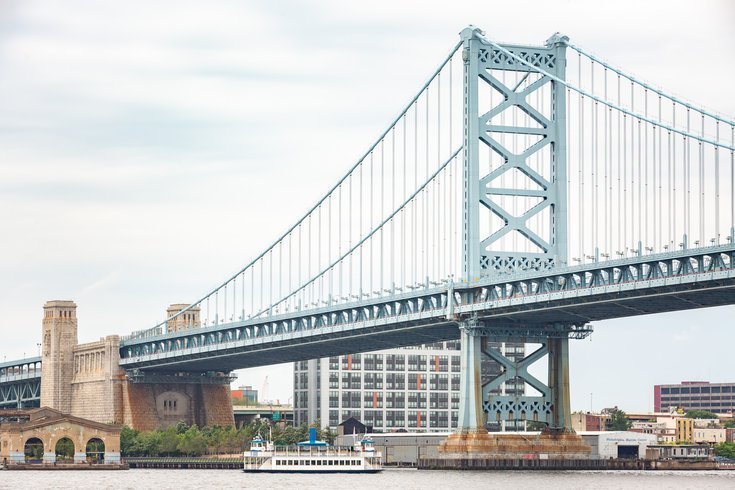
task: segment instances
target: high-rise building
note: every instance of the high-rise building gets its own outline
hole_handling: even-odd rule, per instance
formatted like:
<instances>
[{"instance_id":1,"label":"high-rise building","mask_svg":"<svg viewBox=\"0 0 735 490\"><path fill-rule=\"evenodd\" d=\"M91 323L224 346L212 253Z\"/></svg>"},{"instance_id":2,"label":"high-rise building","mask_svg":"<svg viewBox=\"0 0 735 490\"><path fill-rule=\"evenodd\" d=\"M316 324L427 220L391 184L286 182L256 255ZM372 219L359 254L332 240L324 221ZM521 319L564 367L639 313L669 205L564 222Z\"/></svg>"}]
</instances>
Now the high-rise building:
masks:
<instances>
[{"instance_id":1,"label":"high-rise building","mask_svg":"<svg viewBox=\"0 0 735 490\"><path fill-rule=\"evenodd\" d=\"M344 355L294 363L294 420L297 425L320 419L322 425L334 428L348 418L354 417L377 432L405 430L447 431L457 427L459 403L460 373L460 341L451 341L413 347L391 349L361 354ZM512 360L525 357L525 344L491 343L490 345ZM504 395L524 395L524 382L517 379L503 385L500 389ZM492 379L500 373L500 366L488 358L482 365L483 379ZM501 425L492 420L489 428L498 430Z\"/></svg>"},{"instance_id":2,"label":"high-rise building","mask_svg":"<svg viewBox=\"0 0 735 490\"><path fill-rule=\"evenodd\" d=\"M672 409L681 408L685 411L692 410L705 410L717 413L730 413L735 412L735 383L710 383L706 381L684 381L679 384L654 385L654 412L670 411Z\"/></svg>"}]
</instances>

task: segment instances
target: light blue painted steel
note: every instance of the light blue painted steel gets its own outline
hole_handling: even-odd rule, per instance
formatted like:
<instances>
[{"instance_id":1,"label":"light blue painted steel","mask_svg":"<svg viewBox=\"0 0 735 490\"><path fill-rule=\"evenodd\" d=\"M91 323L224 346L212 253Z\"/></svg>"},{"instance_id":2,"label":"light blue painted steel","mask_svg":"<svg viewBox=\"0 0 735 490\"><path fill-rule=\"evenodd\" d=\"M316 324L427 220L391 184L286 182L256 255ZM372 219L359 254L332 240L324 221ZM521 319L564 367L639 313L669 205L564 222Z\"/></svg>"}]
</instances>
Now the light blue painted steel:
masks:
<instances>
[{"instance_id":1,"label":"light blue painted steel","mask_svg":"<svg viewBox=\"0 0 735 490\"><path fill-rule=\"evenodd\" d=\"M464 191L463 214L463 255L462 270L464 282L473 283L480 279L482 257L480 248L479 213L480 198L479 179L479 139L478 90L478 57L477 28L469 27L460 32L463 44L464 82L463 167Z\"/></svg>"},{"instance_id":2,"label":"light blue painted steel","mask_svg":"<svg viewBox=\"0 0 735 490\"><path fill-rule=\"evenodd\" d=\"M520 269L546 270L567 261L566 166L566 117L565 90L558 81L565 77L565 44L554 38L544 47L505 45L502 50L489 48L480 29L468 28L462 31L465 68L465 166L464 261L465 280L470 283L478 281L482 275L514 272ZM499 125L492 122L495 117L514 108L526 113L538 126ZM479 147L481 142L503 159L502 164L485 175L480 174ZM508 135L512 137L539 136L538 140L519 154L506 147L494 134ZM551 84L551 112L546 116L532 105L529 98L547 84ZM484 206L504 223L499 229L489 231L487 236L480 236L480 206ZM519 216L500 202L499 196L515 198L540 198L539 202L528 208ZM493 107L479 107L479 84L486 84L501 94L501 101ZM545 177L531 166L531 158L548 147L550 151L549 174ZM508 86L491 71L521 72L525 74L520 83ZM499 247L501 238L515 232L526 241L515 250ZM531 229L530 222L548 209L550 216L548 229L537 232ZM515 170L522 176L522 180L499 188L500 177ZM555 77L542 76L520 89L529 73L537 71L540 66ZM518 64L506 52L525 59L527 64Z\"/></svg>"},{"instance_id":3,"label":"light blue painted steel","mask_svg":"<svg viewBox=\"0 0 735 490\"><path fill-rule=\"evenodd\" d=\"M510 322L522 327L527 324L582 323L609 318L735 303L735 244L706 247L562 268L543 272L538 271L488 278L476 284L463 287L444 285L392 296L298 312L293 312L219 326L178 332L151 338L124 340L120 346L121 364L125 368L185 370L192 366L226 370L305 359L329 345L333 355L384 348L388 345L380 337L406 335L396 340L396 345L413 345L424 340L420 332L446 328L442 335L453 329L455 338L460 337L456 322L477 315L484 321ZM697 301L682 301L686 296Z\"/></svg>"},{"instance_id":4,"label":"light blue painted steel","mask_svg":"<svg viewBox=\"0 0 735 490\"><path fill-rule=\"evenodd\" d=\"M41 362L41 357L33 357L17 360L7 361L0 363L0 408L19 408L39 406L40 402Z\"/></svg>"},{"instance_id":5,"label":"light blue painted steel","mask_svg":"<svg viewBox=\"0 0 735 490\"><path fill-rule=\"evenodd\" d=\"M491 420L503 421L514 420L529 420L548 423L551 427L560 428L566 427L569 420L568 383L560 383L568 377L568 350L563 350L559 346L567 345L570 338L581 339L592 333L592 326L581 324L551 324L529 325L522 327L511 323L503 325L496 322L481 323L476 321L468 330L478 338L483 338L493 342L515 342L541 344L538 349L521 359L507 357L500 351L487 347L487 342L483 342L482 354L490 358L501 366L501 374L494 378L483 383L480 397L484 411ZM542 396L509 396L502 393L503 384L516 379L521 379L539 392ZM548 385L529 373L528 368L547 354L553 360L548 366ZM566 367L567 376L562 371Z\"/></svg>"},{"instance_id":6,"label":"light blue painted steel","mask_svg":"<svg viewBox=\"0 0 735 490\"><path fill-rule=\"evenodd\" d=\"M458 429L462 432L476 432L485 428L485 415L483 411L481 395L482 391L481 387L482 381L481 373L482 343L482 337L476 333L474 328L477 323L476 318L471 318L459 324L461 344L461 367L458 424Z\"/></svg>"},{"instance_id":7,"label":"light blue painted steel","mask_svg":"<svg viewBox=\"0 0 735 490\"><path fill-rule=\"evenodd\" d=\"M639 113L635 113L618 105L593 94L559 78L540 67L535 66L526 60L518 56L505 47L494 42L486 38L482 38L482 42L494 48L527 67L544 75L567 88L597 102L641 121L643 121L666 130L694 140L731 151L735 151L735 147L686 131L665 124Z\"/></svg>"}]
</instances>

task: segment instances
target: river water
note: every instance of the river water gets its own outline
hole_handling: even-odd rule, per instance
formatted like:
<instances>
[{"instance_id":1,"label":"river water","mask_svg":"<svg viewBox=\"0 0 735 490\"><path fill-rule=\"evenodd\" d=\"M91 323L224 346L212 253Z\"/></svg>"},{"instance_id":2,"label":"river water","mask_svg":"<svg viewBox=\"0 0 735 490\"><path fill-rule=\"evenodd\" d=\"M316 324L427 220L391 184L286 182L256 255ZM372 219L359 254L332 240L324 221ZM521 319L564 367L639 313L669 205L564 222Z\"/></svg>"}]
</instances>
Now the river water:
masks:
<instances>
[{"instance_id":1,"label":"river water","mask_svg":"<svg viewBox=\"0 0 735 490\"><path fill-rule=\"evenodd\" d=\"M464 490L478 488L523 488L547 490L552 489L710 489L735 489L735 471L553 471L432 471L409 469L387 469L378 474L359 475L245 474L236 470L158 470L133 469L124 471L0 471L0 489L87 489L173 489L180 490L210 488L305 489L359 489L384 490L398 488L402 490L419 489Z\"/></svg>"}]
</instances>

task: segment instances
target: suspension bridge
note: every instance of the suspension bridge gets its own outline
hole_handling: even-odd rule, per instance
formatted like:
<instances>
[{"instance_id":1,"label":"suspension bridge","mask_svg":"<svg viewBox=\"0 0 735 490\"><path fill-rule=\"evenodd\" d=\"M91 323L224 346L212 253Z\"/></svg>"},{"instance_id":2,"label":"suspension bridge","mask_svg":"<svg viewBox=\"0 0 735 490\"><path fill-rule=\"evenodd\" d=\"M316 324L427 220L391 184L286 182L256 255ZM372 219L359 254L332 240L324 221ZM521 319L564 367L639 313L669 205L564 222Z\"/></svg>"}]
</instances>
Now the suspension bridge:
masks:
<instances>
[{"instance_id":1,"label":"suspension bridge","mask_svg":"<svg viewBox=\"0 0 735 490\"><path fill-rule=\"evenodd\" d=\"M735 303L735 121L672 95L596 57L557 33L540 46L500 44L469 26L422 87L371 146L321 199L267 248L228 279L163 321L119 340L119 363L131 383L155 383L194 373L229 372L235 369L462 338L462 369L459 429L479 430L487 416L497 419L523 418L545 421L558 428L570 427L568 340L590 335L592 321ZM19 385L39 383L36 359L0 364L1 405L20 403ZM539 348L521 360L509 360L486 346L486 340L540 344ZM504 396L494 391L501 383L518 377L538 391L538 396ZM504 366L498 379L480 380L479 363L486 355ZM549 357L548 380L542 381L528 373L528 366L544 356Z\"/></svg>"}]
</instances>

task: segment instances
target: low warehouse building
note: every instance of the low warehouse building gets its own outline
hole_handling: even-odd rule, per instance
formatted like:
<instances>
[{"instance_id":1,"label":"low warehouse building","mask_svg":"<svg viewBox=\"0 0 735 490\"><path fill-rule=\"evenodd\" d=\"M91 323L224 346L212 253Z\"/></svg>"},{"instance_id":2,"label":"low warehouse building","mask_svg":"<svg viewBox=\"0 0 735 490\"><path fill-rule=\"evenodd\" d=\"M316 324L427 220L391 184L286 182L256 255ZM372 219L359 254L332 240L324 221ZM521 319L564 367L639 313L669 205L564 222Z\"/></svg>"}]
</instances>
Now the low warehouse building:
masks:
<instances>
[{"instance_id":1,"label":"low warehouse building","mask_svg":"<svg viewBox=\"0 0 735 490\"><path fill-rule=\"evenodd\" d=\"M584 441L592 447L591 458L600 459L620 458L643 459L646 457L646 450L649 446L657 444L657 439L656 435L625 431L589 431L587 432L578 432Z\"/></svg>"},{"instance_id":2,"label":"low warehouse building","mask_svg":"<svg viewBox=\"0 0 735 490\"><path fill-rule=\"evenodd\" d=\"M447 438L450 433L373 433L369 435L374 441L375 450L382 453L384 463L389 465L408 466L415 465L420 457L435 457L439 455L438 446ZM358 435L342 435L337 438L334 445L353 445L363 437Z\"/></svg>"}]
</instances>

